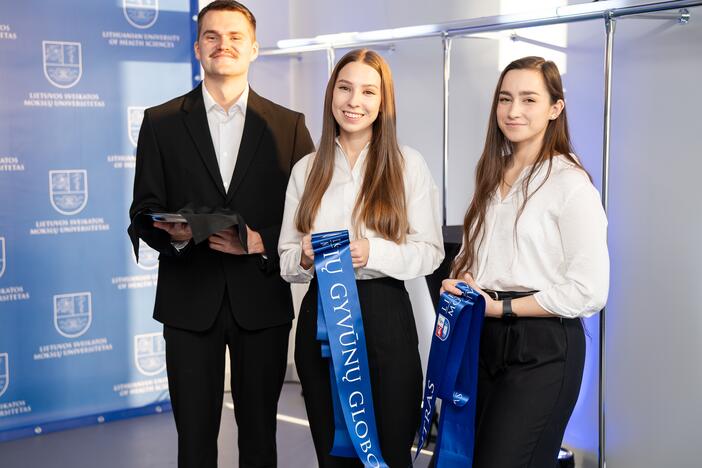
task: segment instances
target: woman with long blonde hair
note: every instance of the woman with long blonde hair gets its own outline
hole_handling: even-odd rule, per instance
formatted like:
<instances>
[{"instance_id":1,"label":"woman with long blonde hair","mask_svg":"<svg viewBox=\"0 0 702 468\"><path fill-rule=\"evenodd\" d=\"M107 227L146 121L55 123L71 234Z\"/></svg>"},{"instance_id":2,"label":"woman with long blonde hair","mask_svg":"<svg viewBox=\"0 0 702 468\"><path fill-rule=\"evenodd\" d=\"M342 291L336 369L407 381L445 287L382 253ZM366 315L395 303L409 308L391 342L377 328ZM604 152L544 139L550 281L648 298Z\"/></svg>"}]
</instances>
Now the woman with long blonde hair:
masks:
<instances>
[{"instance_id":1,"label":"woman with long blonde hair","mask_svg":"<svg viewBox=\"0 0 702 468\"><path fill-rule=\"evenodd\" d=\"M585 359L585 336L580 318L593 315L604 306L608 294L609 263L606 235L607 222L598 193L589 176L573 152L569 136L562 82L556 64L539 57L525 57L509 64L501 74L494 94L485 145L476 170L476 189L464 220L463 246L453 265L452 278L443 281L443 290L460 295L455 283L463 281L482 293L486 300L486 317L481 335L475 449L473 468L536 468L555 467L564 432L578 397Z\"/></svg>"},{"instance_id":2,"label":"woman with long blonde hair","mask_svg":"<svg viewBox=\"0 0 702 468\"><path fill-rule=\"evenodd\" d=\"M360 466L360 460L329 455L335 437L329 367L315 338L317 323L317 284L313 269L314 255L310 239L311 233L348 229L351 237L350 248L366 339L373 400L382 455L389 466L410 466L410 449L417 425L421 398L422 375L416 330L411 305L402 280L428 275L437 268L444 256L440 225L438 191L422 157L417 151L397 143L393 82L388 64L376 53L365 48L348 52L336 66L328 83L324 100L323 129L318 151L303 158L293 168L288 187L279 247L282 277L291 282L312 282L301 306L296 335L295 359L302 386L311 430L320 467Z\"/></svg>"}]
</instances>

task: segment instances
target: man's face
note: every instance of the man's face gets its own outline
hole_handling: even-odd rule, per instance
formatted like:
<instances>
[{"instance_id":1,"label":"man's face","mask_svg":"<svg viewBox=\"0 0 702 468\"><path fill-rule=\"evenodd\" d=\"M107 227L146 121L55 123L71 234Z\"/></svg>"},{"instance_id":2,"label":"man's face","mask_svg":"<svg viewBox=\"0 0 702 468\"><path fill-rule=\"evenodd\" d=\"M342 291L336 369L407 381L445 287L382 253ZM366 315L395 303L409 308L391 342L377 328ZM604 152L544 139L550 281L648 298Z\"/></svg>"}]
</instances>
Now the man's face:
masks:
<instances>
[{"instance_id":1,"label":"man's face","mask_svg":"<svg viewBox=\"0 0 702 468\"><path fill-rule=\"evenodd\" d=\"M230 78L246 76L251 62L255 60L258 55L258 44L255 40L254 33L250 24L244 15L237 11L215 10L207 13L202 19L200 36L194 46L195 53L203 68L206 78L215 79Z\"/></svg>"}]
</instances>

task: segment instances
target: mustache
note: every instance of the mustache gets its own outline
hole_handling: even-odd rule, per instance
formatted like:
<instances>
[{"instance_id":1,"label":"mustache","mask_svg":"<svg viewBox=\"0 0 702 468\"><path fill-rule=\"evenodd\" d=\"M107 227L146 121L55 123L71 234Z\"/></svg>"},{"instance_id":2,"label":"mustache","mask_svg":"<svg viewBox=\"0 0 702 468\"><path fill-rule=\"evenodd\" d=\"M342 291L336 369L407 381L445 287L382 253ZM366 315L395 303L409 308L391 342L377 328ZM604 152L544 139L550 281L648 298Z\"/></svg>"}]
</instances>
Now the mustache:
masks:
<instances>
[{"instance_id":1,"label":"mustache","mask_svg":"<svg viewBox=\"0 0 702 468\"><path fill-rule=\"evenodd\" d=\"M225 55L231 56L233 58L238 58L239 54L238 53L234 51L221 50L217 50L208 56L211 58L214 58L218 56Z\"/></svg>"}]
</instances>

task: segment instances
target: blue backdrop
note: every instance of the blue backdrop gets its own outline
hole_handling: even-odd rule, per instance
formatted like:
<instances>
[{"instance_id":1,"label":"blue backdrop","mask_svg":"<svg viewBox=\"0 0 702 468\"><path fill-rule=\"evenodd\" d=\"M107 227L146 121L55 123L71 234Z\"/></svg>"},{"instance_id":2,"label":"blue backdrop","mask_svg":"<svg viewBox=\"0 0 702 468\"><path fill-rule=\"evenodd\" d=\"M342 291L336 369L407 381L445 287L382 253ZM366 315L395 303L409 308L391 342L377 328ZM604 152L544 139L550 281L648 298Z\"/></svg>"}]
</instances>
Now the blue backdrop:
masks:
<instances>
[{"instance_id":1,"label":"blue backdrop","mask_svg":"<svg viewBox=\"0 0 702 468\"><path fill-rule=\"evenodd\" d=\"M137 265L126 234L135 160L135 145L144 109L186 92L192 85L192 22L189 0L66 0L59 2L28 0L0 3L0 241L0 441L61 428L169 408L161 325L151 319L158 264L154 251L144 246Z\"/></svg>"}]
</instances>

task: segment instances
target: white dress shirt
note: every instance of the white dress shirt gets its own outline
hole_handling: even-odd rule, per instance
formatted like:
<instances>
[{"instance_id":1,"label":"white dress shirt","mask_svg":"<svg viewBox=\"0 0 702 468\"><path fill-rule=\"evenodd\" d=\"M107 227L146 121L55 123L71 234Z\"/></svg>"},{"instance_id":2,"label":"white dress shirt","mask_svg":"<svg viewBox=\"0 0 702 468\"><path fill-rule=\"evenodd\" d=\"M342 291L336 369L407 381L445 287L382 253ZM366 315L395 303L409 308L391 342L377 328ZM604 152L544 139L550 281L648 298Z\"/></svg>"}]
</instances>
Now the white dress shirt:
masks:
<instances>
[{"instance_id":1,"label":"white dress shirt","mask_svg":"<svg viewBox=\"0 0 702 468\"><path fill-rule=\"evenodd\" d=\"M243 132L249 92L249 85L246 86L239 99L230 108L227 112L217 103L207 90L205 83L203 82L202 89L203 99L207 117L209 129L225 191L228 191L238 155ZM172 245L180 252L190 241L171 241Z\"/></svg>"},{"instance_id":2,"label":"white dress shirt","mask_svg":"<svg viewBox=\"0 0 702 468\"><path fill-rule=\"evenodd\" d=\"M538 170L530 184L530 193L533 193L518 221L515 236L514 223L523 199L522 182L531 168L525 168L503 200L498 189L488 203L483 239L477 250L477 267L473 268L474 278L481 288L499 291L521 291L538 290L534 297L541 307L553 314L565 317L590 316L602 309L607 299L609 283L609 260L607 244L607 221L598 192L583 171L562 156L555 156L551 172L543 186L534 192L543 181L547 171L547 162Z\"/></svg>"},{"instance_id":3,"label":"white dress shirt","mask_svg":"<svg viewBox=\"0 0 702 468\"><path fill-rule=\"evenodd\" d=\"M402 280L407 280L432 273L439 265L444 256L438 191L427 166L421 155L414 149L404 146L400 149L404 159L404 182L409 228L405 243L399 244L381 237L371 229L361 226L359 236L369 240L369 255L366 267L355 269L355 279L369 279L387 276ZM348 229L351 240L356 239L352 215L358 193L363 181L363 170L368 150L368 145L362 150L352 170L340 145L337 140L333 175L329 186L323 196L311 233ZM307 270L300 266L302 233L295 228L295 216L315 154L311 153L298 161L294 167L287 188L284 214L278 249L280 257L281 276L288 282L309 282L313 276L313 267Z\"/></svg>"},{"instance_id":4,"label":"white dress shirt","mask_svg":"<svg viewBox=\"0 0 702 468\"><path fill-rule=\"evenodd\" d=\"M204 103L210 132L225 190L228 191L237 159L243 133L249 90L249 85L246 86L239 99L226 111L215 101L208 91L204 82L202 88Z\"/></svg>"}]
</instances>

